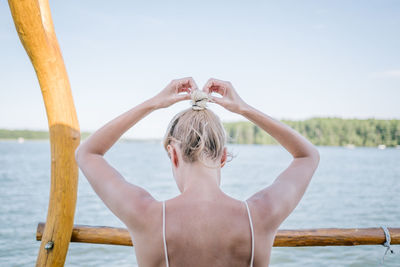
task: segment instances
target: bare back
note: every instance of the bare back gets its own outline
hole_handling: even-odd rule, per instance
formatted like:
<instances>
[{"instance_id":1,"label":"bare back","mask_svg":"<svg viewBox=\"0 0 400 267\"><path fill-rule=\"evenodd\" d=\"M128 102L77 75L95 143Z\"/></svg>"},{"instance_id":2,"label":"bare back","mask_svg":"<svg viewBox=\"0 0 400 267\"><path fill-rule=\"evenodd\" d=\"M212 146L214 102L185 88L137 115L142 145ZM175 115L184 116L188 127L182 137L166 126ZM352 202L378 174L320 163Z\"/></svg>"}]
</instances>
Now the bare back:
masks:
<instances>
[{"instance_id":1,"label":"bare back","mask_svg":"<svg viewBox=\"0 0 400 267\"><path fill-rule=\"evenodd\" d=\"M166 226L165 228L169 262L170 266L241 266L250 266L251 252L251 232L247 210L243 202L224 194L212 201L188 200L179 196L166 202L165 217ZM133 233L136 255L139 266L166 266L163 244L162 227L162 202L156 201L148 210L148 225L139 233ZM254 235L254 266L268 266L271 249L276 231L266 231L265 227L259 227L261 223L259 216L252 210L252 202L248 201L250 212L253 219Z\"/></svg>"},{"instance_id":2,"label":"bare back","mask_svg":"<svg viewBox=\"0 0 400 267\"><path fill-rule=\"evenodd\" d=\"M198 88L191 77L174 80L162 91L154 97L129 110L101 128L89 137L75 152L77 163L95 191L111 211L128 227L135 245L136 255L140 266L166 266L164 250L162 203L154 199L151 194L141 187L127 182L122 175L105 160L103 156L114 143L130 128L152 111L169 106L179 101L192 99L197 107L178 114L181 119L185 114L185 119L170 124L164 144L169 156L174 177L182 194L175 198L167 201L166 216L166 239L169 261L172 266L249 266L251 257L252 241L246 205L242 202L232 198L220 191L220 170L226 163L226 153L224 128L217 116L206 110L204 105L199 111L197 101L205 101L204 94L192 93ZM319 163L320 157L318 149L299 133L287 125L267 115L244 102L229 81L223 81L211 78L202 89L211 100L228 110L243 116L261 128L279 142L293 157L293 161L275 180L272 184L258 192L247 200L253 218L254 234L254 266L268 266L271 249L278 228L300 202ZM209 160L214 161L219 165L216 170L203 167L196 156L206 152L205 146L208 151L214 151ZM213 92L220 94L221 98L211 96ZM181 149L179 144L187 144L186 148ZM197 100L190 95L202 97ZM199 138L199 132L203 132L203 137ZM191 93L186 95L179 95L183 92ZM197 130L192 127L196 121ZM203 130L208 128L207 135Z\"/></svg>"}]
</instances>

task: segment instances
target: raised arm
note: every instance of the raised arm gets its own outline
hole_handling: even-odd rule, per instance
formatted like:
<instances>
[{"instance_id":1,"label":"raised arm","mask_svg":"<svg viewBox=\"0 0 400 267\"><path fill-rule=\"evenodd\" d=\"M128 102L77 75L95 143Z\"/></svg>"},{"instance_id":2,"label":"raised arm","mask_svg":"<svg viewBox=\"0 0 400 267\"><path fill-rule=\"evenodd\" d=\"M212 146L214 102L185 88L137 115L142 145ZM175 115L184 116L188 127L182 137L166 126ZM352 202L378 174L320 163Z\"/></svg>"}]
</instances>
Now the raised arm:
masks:
<instances>
[{"instance_id":1,"label":"raised arm","mask_svg":"<svg viewBox=\"0 0 400 267\"><path fill-rule=\"evenodd\" d=\"M210 79L203 90L209 93L216 92L222 96L222 98L211 96L213 102L221 105L231 111L242 115L270 134L274 138L293 156L292 162L275 180L271 185L251 196L249 200L266 227L270 230L277 229L299 203L304 194L319 163L320 156L316 147L296 131L287 125L267 115L245 103L236 92L230 82L222 81L214 79Z\"/></svg>"},{"instance_id":2,"label":"raised arm","mask_svg":"<svg viewBox=\"0 0 400 267\"><path fill-rule=\"evenodd\" d=\"M127 182L117 170L107 163L103 156L126 131L151 112L160 108L165 108L179 101L190 99L190 88L196 87L192 78L184 78L177 80L173 80L167 87L154 97L142 103L131 109L109 122L94 133L83 143L78 147L75 153L77 163L96 193L111 211L125 223L129 228L140 230L141 226L145 225L145 213L148 206L155 200L147 191L140 187ZM187 93L179 94L183 92Z\"/></svg>"}]
</instances>

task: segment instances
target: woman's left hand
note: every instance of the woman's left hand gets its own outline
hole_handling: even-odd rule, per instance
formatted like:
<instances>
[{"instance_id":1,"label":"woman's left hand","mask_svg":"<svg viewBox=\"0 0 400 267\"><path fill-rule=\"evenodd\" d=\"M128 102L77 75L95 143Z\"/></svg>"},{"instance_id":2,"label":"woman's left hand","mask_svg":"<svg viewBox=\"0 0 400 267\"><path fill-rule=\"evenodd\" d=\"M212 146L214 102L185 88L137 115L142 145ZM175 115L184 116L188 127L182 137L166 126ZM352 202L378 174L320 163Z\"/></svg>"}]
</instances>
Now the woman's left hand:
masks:
<instances>
[{"instance_id":1,"label":"woman's left hand","mask_svg":"<svg viewBox=\"0 0 400 267\"><path fill-rule=\"evenodd\" d=\"M185 77L187 78L176 79L171 81L163 90L153 97L154 104L156 108L166 108L180 101L185 100L191 100L190 92L199 88L192 77ZM183 92L185 94L179 94Z\"/></svg>"}]
</instances>

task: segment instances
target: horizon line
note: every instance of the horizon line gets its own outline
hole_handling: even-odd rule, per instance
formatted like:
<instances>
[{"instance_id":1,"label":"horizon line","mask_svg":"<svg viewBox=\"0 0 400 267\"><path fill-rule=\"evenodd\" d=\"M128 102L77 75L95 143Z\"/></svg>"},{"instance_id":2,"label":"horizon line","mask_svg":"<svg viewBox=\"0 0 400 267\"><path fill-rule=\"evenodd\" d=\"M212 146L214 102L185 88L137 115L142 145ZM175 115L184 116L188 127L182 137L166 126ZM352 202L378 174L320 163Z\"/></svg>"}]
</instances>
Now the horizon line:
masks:
<instances>
[{"instance_id":1,"label":"horizon line","mask_svg":"<svg viewBox=\"0 0 400 267\"><path fill-rule=\"evenodd\" d=\"M282 121L305 121L313 119L332 119L353 120L371 120L369 119L376 120L400 120L400 118L392 117L393 118L373 117L369 116L365 117L346 117L334 115L330 116L331 115L327 116L312 116L301 119L281 118L277 120ZM17 131L21 130L32 131L46 131L46 132L50 129L46 128L16 128L12 128L4 127L0 126L0 130L11 130ZM230 120L222 121L222 123L228 123L247 122L251 122L251 121L244 119L242 120ZM80 129L80 132L91 133L97 130L89 130L85 129L85 130Z\"/></svg>"}]
</instances>

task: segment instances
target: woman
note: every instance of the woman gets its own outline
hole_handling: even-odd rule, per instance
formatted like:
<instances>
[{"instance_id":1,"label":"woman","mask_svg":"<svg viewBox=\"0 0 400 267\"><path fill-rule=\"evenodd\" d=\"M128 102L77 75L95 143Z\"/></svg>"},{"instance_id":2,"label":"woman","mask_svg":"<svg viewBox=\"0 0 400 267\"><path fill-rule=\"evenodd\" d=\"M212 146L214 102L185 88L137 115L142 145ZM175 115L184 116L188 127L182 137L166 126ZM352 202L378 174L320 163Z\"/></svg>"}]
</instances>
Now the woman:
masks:
<instances>
[{"instance_id":1,"label":"woman","mask_svg":"<svg viewBox=\"0 0 400 267\"><path fill-rule=\"evenodd\" d=\"M139 266L268 266L274 238L279 226L297 205L304 194L319 163L319 153L315 146L297 132L286 125L264 114L243 101L229 82L210 78L201 92L191 77L171 81L159 94L135 107L116 118L91 135L76 151L76 159L82 171L95 191L111 211L127 226L133 241ZM220 105L230 111L242 115L270 134L292 154L293 159L288 168L281 173L271 185L256 193L245 201L239 201L227 195L220 190L221 169L227 161L225 133L219 118L204 105L207 100ZM165 202L157 201L144 189L129 183L112 167L102 158L107 151L126 131L151 112L158 109L165 108L179 101L192 99L193 107L177 114L171 122L164 138L164 145L170 158L173 175L181 194ZM252 179L244 171L243 179ZM222 97L212 96L213 91Z\"/></svg>"}]
</instances>

